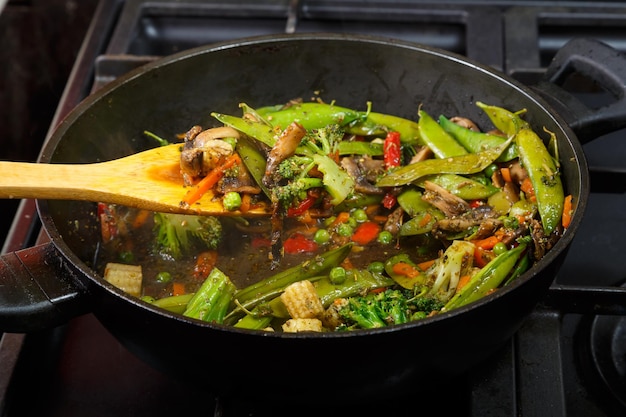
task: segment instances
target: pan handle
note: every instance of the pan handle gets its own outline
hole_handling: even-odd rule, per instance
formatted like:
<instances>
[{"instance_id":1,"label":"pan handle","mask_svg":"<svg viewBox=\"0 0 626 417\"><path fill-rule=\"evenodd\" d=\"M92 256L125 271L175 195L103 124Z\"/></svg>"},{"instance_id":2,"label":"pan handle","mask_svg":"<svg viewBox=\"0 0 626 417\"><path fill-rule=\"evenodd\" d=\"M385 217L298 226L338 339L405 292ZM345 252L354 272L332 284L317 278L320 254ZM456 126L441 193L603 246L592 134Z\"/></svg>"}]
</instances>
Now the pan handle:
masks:
<instances>
[{"instance_id":1,"label":"pan handle","mask_svg":"<svg viewBox=\"0 0 626 417\"><path fill-rule=\"evenodd\" d=\"M552 284L546 296L542 302L543 305L564 313L590 314L597 315L626 315L626 287L615 287L581 286Z\"/></svg>"},{"instance_id":2,"label":"pan handle","mask_svg":"<svg viewBox=\"0 0 626 417\"><path fill-rule=\"evenodd\" d=\"M580 38L571 40L558 51L547 70L543 80L534 86L539 92L565 120L574 131L580 141L584 143L603 135L620 129L626 126L626 56L610 46L597 40ZM595 83L614 99L609 103L596 108L589 107L573 94L567 91L562 87L572 74L577 74L587 78Z\"/></svg>"},{"instance_id":3,"label":"pan handle","mask_svg":"<svg viewBox=\"0 0 626 417\"><path fill-rule=\"evenodd\" d=\"M23 333L50 328L65 323L70 319L88 312L86 289L80 286L75 273L59 253L53 243L50 242L18 251L0 255L0 332Z\"/></svg>"}]
</instances>

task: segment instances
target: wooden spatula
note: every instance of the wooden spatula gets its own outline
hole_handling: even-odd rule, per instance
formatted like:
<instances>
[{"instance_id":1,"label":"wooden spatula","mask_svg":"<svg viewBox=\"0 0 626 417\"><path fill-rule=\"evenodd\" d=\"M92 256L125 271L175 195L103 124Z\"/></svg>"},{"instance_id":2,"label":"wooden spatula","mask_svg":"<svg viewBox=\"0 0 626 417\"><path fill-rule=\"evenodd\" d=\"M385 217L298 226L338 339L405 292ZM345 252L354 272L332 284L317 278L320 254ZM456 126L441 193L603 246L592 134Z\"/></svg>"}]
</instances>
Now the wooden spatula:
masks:
<instances>
[{"instance_id":1,"label":"wooden spatula","mask_svg":"<svg viewBox=\"0 0 626 417\"><path fill-rule=\"evenodd\" d=\"M170 212L190 214L239 216L242 212L225 210L220 200L210 191L197 202L188 207L180 204L187 190L183 185L183 180L179 170L180 144L172 144L145 151L119 159L104 162L85 164L47 164L16 162L0 162L0 198L27 198L61 200L78 200L119 204L154 211ZM269 205L252 208L245 215L250 217L270 215L271 211Z\"/></svg>"}]
</instances>

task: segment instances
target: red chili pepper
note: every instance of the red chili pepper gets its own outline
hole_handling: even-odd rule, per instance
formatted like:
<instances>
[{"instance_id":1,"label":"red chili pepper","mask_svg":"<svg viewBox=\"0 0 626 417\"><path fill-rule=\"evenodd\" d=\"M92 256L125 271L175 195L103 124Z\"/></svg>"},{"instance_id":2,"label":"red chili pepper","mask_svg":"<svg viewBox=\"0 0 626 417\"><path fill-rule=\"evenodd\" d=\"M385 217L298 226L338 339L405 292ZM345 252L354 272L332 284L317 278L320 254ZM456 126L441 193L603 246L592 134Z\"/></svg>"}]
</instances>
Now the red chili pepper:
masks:
<instances>
[{"instance_id":1,"label":"red chili pepper","mask_svg":"<svg viewBox=\"0 0 626 417\"><path fill-rule=\"evenodd\" d=\"M397 200L396 196L391 193L386 193L383 198L382 203L382 204L385 208L390 209L396 204Z\"/></svg>"},{"instance_id":2,"label":"red chili pepper","mask_svg":"<svg viewBox=\"0 0 626 417\"><path fill-rule=\"evenodd\" d=\"M303 213L314 205L317 199L316 195L308 193L306 198L298 203L295 207L288 208L287 213L287 217L295 217L303 214Z\"/></svg>"},{"instance_id":3,"label":"red chili pepper","mask_svg":"<svg viewBox=\"0 0 626 417\"><path fill-rule=\"evenodd\" d=\"M372 241L377 237L380 230L380 226L376 223L367 221L363 223L358 226L352 235L351 238L352 241L360 245L365 245Z\"/></svg>"},{"instance_id":4,"label":"red chili pepper","mask_svg":"<svg viewBox=\"0 0 626 417\"><path fill-rule=\"evenodd\" d=\"M387 169L400 166L401 162L401 148L400 133L393 131L388 133L384 141L383 148L383 157L385 166Z\"/></svg>"},{"instance_id":5,"label":"red chili pepper","mask_svg":"<svg viewBox=\"0 0 626 417\"><path fill-rule=\"evenodd\" d=\"M284 253L293 254L307 252L313 252L318 249L318 245L313 241L309 239L300 233L295 233L283 242Z\"/></svg>"}]
</instances>

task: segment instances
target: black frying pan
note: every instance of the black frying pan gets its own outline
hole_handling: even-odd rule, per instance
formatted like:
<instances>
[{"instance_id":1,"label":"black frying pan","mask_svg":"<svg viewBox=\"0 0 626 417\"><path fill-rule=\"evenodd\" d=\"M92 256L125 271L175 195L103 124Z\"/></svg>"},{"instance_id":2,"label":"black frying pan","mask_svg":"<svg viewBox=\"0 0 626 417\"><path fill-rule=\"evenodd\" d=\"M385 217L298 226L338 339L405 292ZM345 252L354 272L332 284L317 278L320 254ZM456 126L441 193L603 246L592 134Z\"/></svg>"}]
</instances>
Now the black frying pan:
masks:
<instances>
[{"instance_id":1,"label":"black frying pan","mask_svg":"<svg viewBox=\"0 0 626 417\"><path fill-rule=\"evenodd\" d=\"M545 127L558 136L564 183L577 205L570 228L551 251L515 283L474 304L418 322L372 331L307 335L244 331L192 320L160 310L127 295L102 280L90 267L99 236L93 203L66 201L38 201L39 214L52 243L4 255L0 279L0 329L12 332L26 332L61 324L80 313L91 312L130 350L149 363L173 376L204 384L209 391L224 395L275 396L297 400L308 396L326 380L334 389L324 388L316 397L321 401L343 401L397 394L398 386L413 390L425 381L430 383L463 372L486 358L511 337L550 286L583 217L589 190L587 167L579 139L586 140L623 126L626 119L622 68L625 62L615 51L598 42L582 41L564 47L549 72L547 86L543 86L554 108L537 93L487 67L447 52L400 41L347 35L305 34L255 38L190 50L149 64L114 81L76 107L48 140L39 159L43 163L91 162L116 158L154 146L141 134L146 129L169 138L195 124L214 125L210 111L238 114L237 104L243 101L255 107L284 102L295 97L309 98L317 92L327 101L334 100L342 106L364 109L366 101L373 101L375 111L413 118L420 103L432 114L464 115L487 127L489 122L475 104L477 100L515 110L526 108L530 124L538 129ZM619 98L614 105L592 112L553 84L572 70L587 73Z\"/></svg>"}]
</instances>

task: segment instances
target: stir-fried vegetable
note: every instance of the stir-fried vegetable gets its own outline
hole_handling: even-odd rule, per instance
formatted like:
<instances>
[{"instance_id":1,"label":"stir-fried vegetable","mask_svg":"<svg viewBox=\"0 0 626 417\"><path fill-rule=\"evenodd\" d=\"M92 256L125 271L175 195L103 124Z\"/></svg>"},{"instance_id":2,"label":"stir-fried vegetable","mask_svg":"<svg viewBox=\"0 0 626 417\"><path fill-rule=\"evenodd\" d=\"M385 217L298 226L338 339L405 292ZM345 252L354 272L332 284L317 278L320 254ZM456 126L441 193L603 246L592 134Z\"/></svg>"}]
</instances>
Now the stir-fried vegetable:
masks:
<instances>
[{"instance_id":1,"label":"stir-fried vegetable","mask_svg":"<svg viewBox=\"0 0 626 417\"><path fill-rule=\"evenodd\" d=\"M563 190L558 158L543 141L557 142L554 134L533 128L523 117L525 110L513 111L477 102L493 125L481 132L473 121L451 115L433 117L421 108L416 111L418 121L371 111L371 102L364 111L318 102L294 102L255 109L242 103L243 117L212 113L225 126L205 131L195 125L185 136L185 155L180 160L189 193L180 192L183 204L194 204L209 188L229 212L245 214L257 202L271 203L274 211L269 221L232 217L226 218L187 216L155 213L153 223L106 205L99 208L103 241L108 262L138 263L159 254L156 268L145 262L142 287L134 293L157 307L198 319L248 329L286 331L339 331L375 328L418 320L470 304L514 281L550 250L570 224L576 201ZM152 244L133 247L133 230L148 230Z\"/></svg>"}]
</instances>

